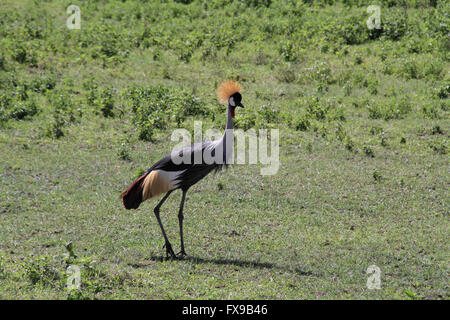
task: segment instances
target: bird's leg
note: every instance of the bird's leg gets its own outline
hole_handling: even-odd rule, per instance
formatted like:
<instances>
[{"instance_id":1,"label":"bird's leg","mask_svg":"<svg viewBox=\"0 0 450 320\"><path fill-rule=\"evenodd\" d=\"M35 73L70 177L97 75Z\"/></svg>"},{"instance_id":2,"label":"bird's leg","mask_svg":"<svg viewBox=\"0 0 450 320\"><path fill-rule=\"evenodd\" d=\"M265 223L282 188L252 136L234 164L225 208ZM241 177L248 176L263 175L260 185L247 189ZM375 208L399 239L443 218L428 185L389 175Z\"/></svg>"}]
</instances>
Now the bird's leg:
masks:
<instances>
[{"instance_id":1,"label":"bird's leg","mask_svg":"<svg viewBox=\"0 0 450 320\"><path fill-rule=\"evenodd\" d=\"M183 257L187 254L186 253L184 247L183 228L183 218L184 220L183 211L186 193L188 191L184 190L183 189L182 197L180 205L178 217L179 221L179 227L181 246L181 251L176 255Z\"/></svg>"},{"instance_id":2,"label":"bird's leg","mask_svg":"<svg viewBox=\"0 0 450 320\"><path fill-rule=\"evenodd\" d=\"M159 224L161 230L163 234L165 240L166 256L167 258L170 253L171 258L175 258L176 256L169 241L160 218L160 208L162 205L166 200L168 198L172 191L169 191L161 200L157 205L154 210L154 213Z\"/></svg>"}]
</instances>

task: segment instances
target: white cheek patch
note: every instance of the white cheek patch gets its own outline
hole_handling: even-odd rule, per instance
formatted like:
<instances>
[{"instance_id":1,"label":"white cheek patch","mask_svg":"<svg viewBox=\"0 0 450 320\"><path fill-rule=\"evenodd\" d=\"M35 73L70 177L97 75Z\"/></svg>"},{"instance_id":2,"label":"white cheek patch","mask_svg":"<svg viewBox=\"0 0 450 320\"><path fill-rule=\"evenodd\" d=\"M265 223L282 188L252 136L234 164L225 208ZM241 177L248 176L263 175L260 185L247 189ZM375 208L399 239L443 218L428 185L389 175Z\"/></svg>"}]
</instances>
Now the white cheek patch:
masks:
<instances>
[{"instance_id":1,"label":"white cheek patch","mask_svg":"<svg viewBox=\"0 0 450 320\"><path fill-rule=\"evenodd\" d=\"M231 106L235 107L235 102L233 97L232 96L229 100L229 102L230 106Z\"/></svg>"}]
</instances>

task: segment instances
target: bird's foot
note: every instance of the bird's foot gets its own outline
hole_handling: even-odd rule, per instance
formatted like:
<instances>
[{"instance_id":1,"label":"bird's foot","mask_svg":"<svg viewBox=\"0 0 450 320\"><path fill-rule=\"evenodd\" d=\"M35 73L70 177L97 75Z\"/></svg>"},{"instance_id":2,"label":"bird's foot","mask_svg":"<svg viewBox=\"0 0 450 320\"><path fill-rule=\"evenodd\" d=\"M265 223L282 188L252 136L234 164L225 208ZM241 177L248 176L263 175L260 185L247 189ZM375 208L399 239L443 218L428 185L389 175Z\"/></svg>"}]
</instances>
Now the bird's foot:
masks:
<instances>
[{"instance_id":1,"label":"bird's foot","mask_svg":"<svg viewBox=\"0 0 450 320\"><path fill-rule=\"evenodd\" d=\"M166 250L166 258L169 258L169 254L171 258L176 258L176 256L174 252L170 243L168 242L166 242L163 247L164 248L165 246Z\"/></svg>"},{"instance_id":2,"label":"bird's foot","mask_svg":"<svg viewBox=\"0 0 450 320\"><path fill-rule=\"evenodd\" d=\"M176 254L177 257L181 259L182 259L187 255L185 251L183 250L182 250Z\"/></svg>"}]
</instances>

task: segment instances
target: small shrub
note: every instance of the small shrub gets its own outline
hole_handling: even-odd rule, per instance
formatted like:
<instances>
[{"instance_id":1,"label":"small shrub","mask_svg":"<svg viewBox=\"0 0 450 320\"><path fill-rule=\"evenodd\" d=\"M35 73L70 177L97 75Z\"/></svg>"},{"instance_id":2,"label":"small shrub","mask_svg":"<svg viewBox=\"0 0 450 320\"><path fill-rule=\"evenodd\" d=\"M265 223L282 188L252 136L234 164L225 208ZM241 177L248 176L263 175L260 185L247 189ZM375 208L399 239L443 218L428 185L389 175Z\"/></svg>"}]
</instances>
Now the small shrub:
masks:
<instances>
[{"instance_id":1,"label":"small shrub","mask_svg":"<svg viewBox=\"0 0 450 320\"><path fill-rule=\"evenodd\" d=\"M344 144L345 148L349 151L356 152L355 142L347 135L344 140Z\"/></svg>"},{"instance_id":2,"label":"small shrub","mask_svg":"<svg viewBox=\"0 0 450 320\"><path fill-rule=\"evenodd\" d=\"M261 51L263 50L258 50L257 54L256 55L254 60L256 65L267 65L270 59L270 56L268 55Z\"/></svg>"},{"instance_id":3,"label":"small shrub","mask_svg":"<svg viewBox=\"0 0 450 320\"><path fill-rule=\"evenodd\" d=\"M278 51L281 56L286 61L292 62L297 60L297 54L296 56L297 46L292 41L288 40L285 40L280 43Z\"/></svg>"},{"instance_id":4,"label":"small shrub","mask_svg":"<svg viewBox=\"0 0 450 320\"><path fill-rule=\"evenodd\" d=\"M305 71L305 75L304 79L302 79L304 83L307 83L311 81L311 80L315 81L319 81L321 83L330 85L336 82L334 78L332 76L332 72L330 66L325 62L319 62L321 63L316 63L312 66L310 68L306 68Z\"/></svg>"},{"instance_id":5,"label":"small shrub","mask_svg":"<svg viewBox=\"0 0 450 320\"><path fill-rule=\"evenodd\" d=\"M68 92L62 89L50 92L52 93L49 96L49 101L53 108L52 113L52 120L47 125L43 134L48 137L59 138L63 137L65 134L63 128L71 124L79 122L82 116L82 112L80 108L76 109L76 107L72 97Z\"/></svg>"},{"instance_id":6,"label":"small shrub","mask_svg":"<svg viewBox=\"0 0 450 320\"><path fill-rule=\"evenodd\" d=\"M426 118L433 119L437 119L441 117L440 114L440 108L435 104L426 104L421 107L421 111L424 117Z\"/></svg>"},{"instance_id":7,"label":"small shrub","mask_svg":"<svg viewBox=\"0 0 450 320\"><path fill-rule=\"evenodd\" d=\"M98 86L96 82L91 78L92 79L87 80L83 82L83 87L86 91L87 90L86 96L86 100L87 104L92 106L96 104L95 103L99 95L98 90Z\"/></svg>"},{"instance_id":8,"label":"small shrub","mask_svg":"<svg viewBox=\"0 0 450 320\"><path fill-rule=\"evenodd\" d=\"M148 141L153 140L156 130L168 127L173 120L179 126L188 116L201 115L209 115L209 110L205 108L200 99L196 97L191 93L185 90L173 89L160 86L147 88L139 86L135 86L127 89L125 96L130 103L133 114L133 123L137 125L139 138Z\"/></svg>"},{"instance_id":9,"label":"small shrub","mask_svg":"<svg viewBox=\"0 0 450 320\"><path fill-rule=\"evenodd\" d=\"M307 131L310 127L311 123L306 114L304 114L300 116L296 118L296 119L294 122L295 129L298 131Z\"/></svg>"},{"instance_id":10,"label":"small shrub","mask_svg":"<svg viewBox=\"0 0 450 320\"><path fill-rule=\"evenodd\" d=\"M401 119L411 111L412 107L410 103L405 99L396 100L392 103L379 103L373 102L371 105L370 103L368 108L369 114L369 118L374 119L382 119L386 120L395 119Z\"/></svg>"},{"instance_id":11,"label":"small shrub","mask_svg":"<svg viewBox=\"0 0 450 320\"><path fill-rule=\"evenodd\" d=\"M442 74L445 69L440 61L434 60L432 60L424 64L423 71L424 76L429 78L432 79L440 79Z\"/></svg>"},{"instance_id":12,"label":"small shrub","mask_svg":"<svg viewBox=\"0 0 450 320\"><path fill-rule=\"evenodd\" d=\"M25 101L29 98L28 91L28 85L25 83L21 84L19 84L14 87L12 92L11 92L13 100Z\"/></svg>"},{"instance_id":13,"label":"small shrub","mask_svg":"<svg viewBox=\"0 0 450 320\"><path fill-rule=\"evenodd\" d=\"M247 130L256 126L258 119L257 113L252 111L247 110L242 113L238 114L235 119L235 123L234 123L236 128L239 129Z\"/></svg>"},{"instance_id":14,"label":"small shrub","mask_svg":"<svg viewBox=\"0 0 450 320\"><path fill-rule=\"evenodd\" d=\"M82 112L80 108L76 108L75 102L72 95L68 93L65 89L61 89L54 91L49 95L49 100L53 108L53 113L56 114L56 113L63 118L65 122L70 123L74 123L78 122L82 116Z\"/></svg>"},{"instance_id":15,"label":"small shrub","mask_svg":"<svg viewBox=\"0 0 450 320\"><path fill-rule=\"evenodd\" d=\"M74 109L74 106L72 98L69 93L65 90L64 89L60 89L56 91L49 95L49 100L54 110L58 110L62 112L70 111Z\"/></svg>"},{"instance_id":16,"label":"small shrub","mask_svg":"<svg viewBox=\"0 0 450 320\"><path fill-rule=\"evenodd\" d=\"M309 154L311 154L313 151L313 147L311 142L308 142L306 146L306 149Z\"/></svg>"},{"instance_id":17,"label":"small shrub","mask_svg":"<svg viewBox=\"0 0 450 320\"><path fill-rule=\"evenodd\" d=\"M335 31L339 37L346 44L351 45L363 43L368 37L368 30L366 25L365 20L361 14L357 14L355 15L346 15L341 23L337 24L335 27Z\"/></svg>"},{"instance_id":18,"label":"small shrub","mask_svg":"<svg viewBox=\"0 0 450 320\"><path fill-rule=\"evenodd\" d=\"M111 57L115 56L119 53L119 49L117 37L112 31L110 32L105 34L102 38L100 42L100 52L107 57Z\"/></svg>"},{"instance_id":19,"label":"small shrub","mask_svg":"<svg viewBox=\"0 0 450 320\"><path fill-rule=\"evenodd\" d=\"M189 62L191 58L194 53L195 48L194 45L187 40L187 41L180 42L177 46L177 50L179 58L182 61L189 63Z\"/></svg>"},{"instance_id":20,"label":"small shrub","mask_svg":"<svg viewBox=\"0 0 450 320\"><path fill-rule=\"evenodd\" d=\"M174 0L174 2L179 3L185 4L189 4L193 2L193 0Z\"/></svg>"},{"instance_id":21,"label":"small shrub","mask_svg":"<svg viewBox=\"0 0 450 320\"><path fill-rule=\"evenodd\" d=\"M7 278L8 272L7 273L5 266L4 259L1 255L0 257L0 280Z\"/></svg>"},{"instance_id":22,"label":"small shrub","mask_svg":"<svg viewBox=\"0 0 450 320\"><path fill-rule=\"evenodd\" d=\"M53 119L51 123L47 125L46 129L45 130L45 135L48 137L52 137L58 139L64 136L64 131L63 129L66 124L66 122L64 118L59 111L55 111L53 115Z\"/></svg>"},{"instance_id":23,"label":"small shrub","mask_svg":"<svg viewBox=\"0 0 450 320\"><path fill-rule=\"evenodd\" d=\"M8 117L14 119L20 120L25 119L29 119L38 113L38 108L36 102L33 100L30 100L26 101L17 101L13 103L9 111L8 112Z\"/></svg>"},{"instance_id":24,"label":"small shrub","mask_svg":"<svg viewBox=\"0 0 450 320\"><path fill-rule=\"evenodd\" d=\"M380 127L376 126L372 126L369 131L370 134L374 136L376 135L380 135L383 131L384 130Z\"/></svg>"},{"instance_id":25,"label":"small shrub","mask_svg":"<svg viewBox=\"0 0 450 320\"><path fill-rule=\"evenodd\" d=\"M344 90L344 95L346 96L350 96L352 92L353 88L351 82L349 81L347 81L344 86L343 88Z\"/></svg>"},{"instance_id":26,"label":"small shrub","mask_svg":"<svg viewBox=\"0 0 450 320\"><path fill-rule=\"evenodd\" d=\"M448 84L446 85L444 85L439 88L436 89L436 96L440 99L445 99L449 98L450 94L450 85Z\"/></svg>"},{"instance_id":27,"label":"small shrub","mask_svg":"<svg viewBox=\"0 0 450 320\"><path fill-rule=\"evenodd\" d=\"M400 61L401 65L400 74L407 79L417 79L421 77L419 74L419 68L415 60L411 59L403 59Z\"/></svg>"},{"instance_id":28,"label":"small shrub","mask_svg":"<svg viewBox=\"0 0 450 320\"><path fill-rule=\"evenodd\" d=\"M384 132L381 136L381 140L380 143L383 147L387 147L388 145L387 138L384 134Z\"/></svg>"},{"instance_id":29,"label":"small shrub","mask_svg":"<svg viewBox=\"0 0 450 320\"><path fill-rule=\"evenodd\" d=\"M343 105L336 105L334 101L316 98L308 98L297 101L295 108L299 110L299 112L294 118L292 123L295 129L301 131L305 131L310 129L321 130L320 128L325 128L324 122L343 121L347 120L346 119Z\"/></svg>"},{"instance_id":30,"label":"small shrub","mask_svg":"<svg viewBox=\"0 0 450 320\"><path fill-rule=\"evenodd\" d=\"M33 92L41 93L45 93L45 92L53 89L56 87L56 83L57 81L55 76L51 74L49 75L45 75L41 77L37 78L34 78L29 85L29 89L35 91Z\"/></svg>"},{"instance_id":31,"label":"small shrub","mask_svg":"<svg viewBox=\"0 0 450 320\"><path fill-rule=\"evenodd\" d=\"M237 2L239 2L243 5L248 6L246 7L261 8L268 8L272 4L272 0L240 0Z\"/></svg>"},{"instance_id":32,"label":"small shrub","mask_svg":"<svg viewBox=\"0 0 450 320\"><path fill-rule=\"evenodd\" d=\"M33 99L29 99L26 90L22 87L16 87L16 90L12 92L10 91L6 91L0 94L0 121L6 121L10 119L21 120L30 119L39 112L36 101Z\"/></svg>"},{"instance_id":33,"label":"small shrub","mask_svg":"<svg viewBox=\"0 0 450 320\"><path fill-rule=\"evenodd\" d=\"M381 27L383 31L382 37L392 40L396 41L402 38L405 34L407 30L407 18L404 12L404 10L400 9L391 9L389 10L384 10L383 17L381 23L382 23Z\"/></svg>"},{"instance_id":34,"label":"small shrub","mask_svg":"<svg viewBox=\"0 0 450 320\"><path fill-rule=\"evenodd\" d=\"M279 68L275 75L276 78L281 82L287 83L291 83L297 80L297 74L295 69L290 66L286 67Z\"/></svg>"},{"instance_id":35,"label":"small shrub","mask_svg":"<svg viewBox=\"0 0 450 320\"><path fill-rule=\"evenodd\" d=\"M29 258L25 261L24 269L27 278L31 283L33 285L40 284L46 286L59 286L59 281L61 276L58 270L55 266L53 261L51 257L45 256L41 256L43 257Z\"/></svg>"},{"instance_id":36,"label":"small shrub","mask_svg":"<svg viewBox=\"0 0 450 320\"><path fill-rule=\"evenodd\" d=\"M262 120L268 123L276 123L278 120L278 110L275 109L269 106L263 105L261 105L257 111L260 116L261 116Z\"/></svg>"},{"instance_id":37,"label":"small shrub","mask_svg":"<svg viewBox=\"0 0 450 320\"><path fill-rule=\"evenodd\" d=\"M0 70L6 71L6 60L5 56L1 53L0 54Z\"/></svg>"},{"instance_id":38,"label":"small shrub","mask_svg":"<svg viewBox=\"0 0 450 320\"><path fill-rule=\"evenodd\" d=\"M97 100L97 105L99 108L101 112L104 117L114 117L114 112L113 112L115 100L114 102L113 91L115 90L111 87L107 87L101 91L99 98Z\"/></svg>"},{"instance_id":39,"label":"small shrub","mask_svg":"<svg viewBox=\"0 0 450 320\"><path fill-rule=\"evenodd\" d=\"M382 178L381 174L376 170L373 170L373 171L372 175L374 179L376 182L380 182Z\"/></svg>"},{"instance_id":40,"label":"small shrub","mask_svg":"<svg viewBox=\"0 0 450 320\"><path fill-rule=\"evenodd\" d=\"M117 153L118 157L122 160L126 161L130 161L131 159L131 158L127 149L123 146L122 146Z\"/></svg>"},{"instance_id":41,"label":"small shrub","mask_svg":"<svg viewBox=\"0 0 450 320\"><path fill-rule=\"evenodd\" d=\"M442 141L440 142L433 142L429 145L431 149L433 149L434 152L438 154L445 155L447 154L447 149L448 149L446 144L444 144L446 143Z\"/></svg>"},{"instance_id":42,"label":"small shrub","mask_svg":"<svg viewBox=\"0 0 450 320\"><path fill-rule=\"evenodd\" d=\"M374 78L369 78L371 79L365 79L368 81L367 84L367 89L370 94L375 95L378 93L378 80Z\"/></svg>"},{"instance_id":43,"label":"small shrub","mask_svg":"<svg viewBox=\"0 0 450 320\"><path fill-rule=\"evenodd\" d=\"M435 125L432 129L432 135L441 134L443 134L443 132L440 126L439 125Z\"/></svg>"},{"instance_id":44,"label":"small shrub","mask_svg":"<svg viewBox=\"0 0 450 320\"><path fill-rule=\"evenodd\" d=\"M19 45L15 47L12 56L13 60L17 61L17 62L22 64L26 62L27 62L27 53L26 48L22 45L19 44Z\"/></svg>"},{"instance_id":45,"label":"small shrub","mask_svg":"<svg viewBox=\"0 0 450 320\"><path fill-rule=\"evenodd\" d=\"M366 156L371 157L371 158L375 157L374 151L372 147L368 145L364 145L363 148L363 150Z\"/></svg>"}]
</instances>

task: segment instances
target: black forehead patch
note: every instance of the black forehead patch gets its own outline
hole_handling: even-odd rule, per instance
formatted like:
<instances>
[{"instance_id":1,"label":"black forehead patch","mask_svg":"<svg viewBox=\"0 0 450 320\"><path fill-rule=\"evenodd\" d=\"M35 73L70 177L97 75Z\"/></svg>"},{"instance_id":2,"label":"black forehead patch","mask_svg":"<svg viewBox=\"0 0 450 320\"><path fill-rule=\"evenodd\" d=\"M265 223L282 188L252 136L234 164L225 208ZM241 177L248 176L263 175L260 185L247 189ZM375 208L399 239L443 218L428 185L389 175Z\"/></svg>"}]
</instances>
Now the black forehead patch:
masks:
<instances>
[{"instance_id":1,"label":"black forehead patch","mask_svg":"<svg viewBox=\"0 0 450 320\"><path fill-rule=\"evenodd\" d=\"M242 98L241 94L238 92L237 92L232 95L232 96L234 100L236 105L237 105L241 102Z\"/></svg>"}]
</instances>

